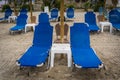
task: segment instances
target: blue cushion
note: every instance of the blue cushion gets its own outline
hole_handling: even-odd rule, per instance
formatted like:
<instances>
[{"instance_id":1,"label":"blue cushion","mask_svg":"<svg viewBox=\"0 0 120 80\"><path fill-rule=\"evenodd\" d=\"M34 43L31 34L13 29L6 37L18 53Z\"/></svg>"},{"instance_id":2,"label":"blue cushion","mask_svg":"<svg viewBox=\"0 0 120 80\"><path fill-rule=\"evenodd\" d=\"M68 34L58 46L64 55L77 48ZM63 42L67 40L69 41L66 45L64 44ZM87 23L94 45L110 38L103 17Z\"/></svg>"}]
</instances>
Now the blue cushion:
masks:
<instances>
[{"instance_id":1,"label":"blue cushion","mask_svg":"<svg viewBox=\"0 0 120 80\"><path fill-rule=\"evenodd\" d=\"M17 26L17 25L9 29L12 31L24 30L25 26L26 25L22 26Z\"/></svg>"},{"instance_id":2,"label":"blue cushion","mask_svg":"<svg viewBox=\"0 0 120 80\"><path fill-rule=\"evenodd\" d=\"M33 45L42 46L50 47L52 44L52 37L53 29L50 25L48 22L48 24L46 23L47 24L43 23L39 23L35 28L34 36L33 41Z\"/></svg>"},{"instance_id":3,"label":"blue cushion","mask_svg":"<svg viewBox=\"0 0 120 80\"><path fill-rule=\"evenodd\" d=\"M39 23L49 23L49 17L47 13L41 13L39 16Z\"/></svg>"},{"instance_id":4,"label":"blue cushion","mask_svg":"<svg viewBox=\"0 0 120 80\"><path fill-rule=\"evenodd\" d=\"M36 66L44 62L45 62L46 58L47 60L48 53L48 49L46 48L33 46L31 47L27 50L27 52L17 61L19 62L21 66Z\"/></svg>"},{"instance_id":5,"label":"blue cushion","mask_svg":"<svg viewBox=\"0 0 120 80\"><path fill-rule=\"evenodd\" d=\"M58 18L58 9L54 8L51 10L51 18Z\"/></svg>"},{"instance_id":6,"label":"blue cushion","mask_svg":"<svg viewBox=\"0 0 120 80\"><path fill-rule=\"evenodd\" d=\"M76 47L79 48L77 47L82 48L86 48L90 47L89 34L89 29L87 25L88 24L82 23L74 23L73 27L70 28L70 39L72 47Z\"/></svg>"},{"instance_id":7,"label":"blue cushion","mask_svg":"<svg viewBox=\"0 0 120 80\"><path fill-rule=\"evenodd\" d=\"M74 18L74 9L72 8L68 8L66 12L67 16L67 18Z\"/></svg>"},{"instance_id":8,"label":"blue cushion","mask_svg":"<svg viewBox=\"0 0 120 80\"><path fill-rule=\"evenodd\" d=\"M73 54L73 59L74 63L80 66L82 66L82 68L98 68L100 64L102 64L101 60L99 59L95 53L92 48L84 48L86 49L82 48L72 48L72 54L73 52L72 56Z\"/></svg>"}]
</instances>

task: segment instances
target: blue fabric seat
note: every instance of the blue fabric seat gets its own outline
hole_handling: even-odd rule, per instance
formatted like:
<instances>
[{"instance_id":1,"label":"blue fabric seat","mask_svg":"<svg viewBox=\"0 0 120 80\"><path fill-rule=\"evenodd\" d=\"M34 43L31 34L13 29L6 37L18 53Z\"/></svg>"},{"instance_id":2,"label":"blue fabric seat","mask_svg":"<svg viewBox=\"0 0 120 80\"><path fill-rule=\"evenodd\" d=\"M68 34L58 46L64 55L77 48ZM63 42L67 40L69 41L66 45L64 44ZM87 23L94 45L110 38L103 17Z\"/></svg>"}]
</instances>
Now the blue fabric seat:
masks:
<instances>
[{"instance_id":1,"label":"blue fabric seat","mask_svg":"<svg viewBox=\"0 0 120 80\"><path fill-rule=\"evenodd\" d=\"M85 21L89 26L89 30L92 31L96 31L100 30L96 23L96 15L92 12L86 12L85 17Z\"/></svg>"},{"instance_id":2,"label":"blue fabric seat","mask_svg":"<svg viewBox=\"0 0 120 80\"><path fill-rule=\"evenodd\" d=\"M34 37L33 38L33 43L31 47L25 52L23 56L21 56L21 58L17 61L20 66L27 66L25 67L29 66L32 67L36 67L40 65L42 66L41 64L45 63L47 58L48 58L49 52L52 45L52 39L53 27L51 27L49 22L48 22L49 20L48 15L45 13L41 13L39 17L39 22L40 20L39 24L35 27Z\"/></svg>"},{"instance_id":3,"label":"blue fabric seat","mask_svg":"<svg viewBox=\"0 0 120 80\"><path fill-rule=\"evenodd\" d=\"M112 26L116 29L120 29L120 12L116 9L114 9L110 11L109 14L109 20L112 24Z\"/></svg>"},{"instance_id":4,"label":"blue fabric seat","mask_svg":"<svg viewBox=\"0 0 120 80\"><path fill-rule=\"evenodd\" d=\"M8 19L10 15L11 17L12 13L12 10L9 8L5 10L5 13L3 18L0 18L0 21L4 21Z\"/></svg>"},{"instance_id":5,"label":"blue fabric seat","mask_svg":"<svg viewBox=\"0 0 120 80\"><path fill-rule=\"evenodd\" d=\"M20 63L20 66L36 66L44 62L46 61L44 60L46 60L48 56L48 54L47 50L48 52L47 48L45 48L37 46L31 46L23 56L23 57L20 58L18 62ZM34 56L34 54L35 54L35 55Z\"/></svg>"},{"instance_id":6,"label":"blue fabric seat","mask_svg":"<svg viewBox=\"0 0 120 80\"><path fill-rule=\"evenodd\" d=\"M87 24L83 23L74 23L74 24L70 29L70 36L71 48L73 59L74 64L77 65L76 67L80 66L78 67L82 68L99 68L102 64L101 60L98 58L95 52L90 46L89 28L88 28Z\"/></svg>"}]
</instances>

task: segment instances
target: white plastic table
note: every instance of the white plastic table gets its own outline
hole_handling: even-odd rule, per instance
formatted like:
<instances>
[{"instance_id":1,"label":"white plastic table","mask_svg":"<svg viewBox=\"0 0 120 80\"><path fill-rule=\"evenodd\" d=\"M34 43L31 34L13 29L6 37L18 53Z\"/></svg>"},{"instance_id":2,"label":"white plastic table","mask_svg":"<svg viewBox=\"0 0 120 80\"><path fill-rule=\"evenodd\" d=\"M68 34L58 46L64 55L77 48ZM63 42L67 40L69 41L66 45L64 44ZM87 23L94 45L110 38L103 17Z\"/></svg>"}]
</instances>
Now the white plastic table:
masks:
<instances>
[{"instance_id":1,"label":"white plastic table","mask_svg":"<svg viewBox=\"0 0 120 80\"><path fill-rule=\"evenodd\" d=\"M16 21L14 20L18 17L16 16L9 16L8 21L10 24L11 20L14 21Z\"/></svg>"},{"instance_id":2,"label":"white plastic table","mask_svg":"<svg viewBox=\"0 0 120 80\"><path fill-rule=\"evenodd\" d=\"M99 22L99 24L101 28L101 32L103 32L104 26L109 26L110 28L110 33L112 33L112 24L109 22Z\"/></svg>"},{"instance_id":3,"label":"white plastic table","mask_svg":"<svg viewBox=\"0 0 120 80\"><path fill-rule=\"evenodd\" d=\"M50 56L50 68L54 67L54 58L55 54L67 54L68 67L71 67L72 62L71 51L70 44L66 43L54 43L52 46Z\"/></svg>"},{"instance_id":4,"label":"white plastic table","mask_svg":"<svg viewBox=\"0 0 120 80\"><path fill-rule=\"evenodd\" d=\"M29 23L25 25L25 34L27 32L27 28L30 27L32 27L34 31L35 29L36 24L34 23Z\"/></svg>"}]
</instances>

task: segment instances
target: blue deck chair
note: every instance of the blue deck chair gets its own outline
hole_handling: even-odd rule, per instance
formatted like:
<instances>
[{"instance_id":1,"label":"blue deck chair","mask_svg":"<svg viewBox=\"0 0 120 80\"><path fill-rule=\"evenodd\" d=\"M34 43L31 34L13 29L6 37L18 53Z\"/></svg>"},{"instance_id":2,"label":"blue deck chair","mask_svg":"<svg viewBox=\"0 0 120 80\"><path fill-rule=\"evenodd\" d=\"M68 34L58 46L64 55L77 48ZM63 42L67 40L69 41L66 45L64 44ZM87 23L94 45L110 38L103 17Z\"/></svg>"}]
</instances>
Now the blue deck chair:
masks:
<instances>
[{"instance_id":1,"label":"blue deck chair","mask_svg":"<svg viewBox=\"0 0 120 80\"><path fill-rule=\"evenodd\" d=\"M74 18L74 8L68 8L66 11L66 18L70 19Z\"/></svg>"},{"instance_id":2,"label":"blue deck chair","mask_svg":"<svg viewBox=\"0 0 120 80\"><path fill-rule=\"evenodd\" d=\"M116 9L114 9L110 11L109 14L109 20L112 24L112 26L116 29L120 30L120 12Z\"/></svg>"},{"instance_id":3,"label":"blue deck chair","mask_svg":"<svg viewBox=\"0 0 120 80\"><path fill-rule=\"evenodd\" d=\"M85 21L89 26L89 30L92 31L99 31L100 30L96 23L96 15L92 12L86 12L85 17Z\"/></svg>"},{"instance_id":4,"label":"blue deck chair","mask_svg":"<svg viewBox=\"0 0 120 80\"><path fill-rule=\"evenodd\" d=\"M5 14L3 18L0 18L0 22L3 21L8 20L9 16L13 15L12 14L12 10L10 8L5 10Z\"/></svg>"},{"instance_id":5,"label":"blue deck chair","mask_svg":"<svg viewBox=\"0 0 120 80\"><path fill-rule=\"evenodd\" d=\"M79 68L101 68L103 65L101 61L97 56L94 50L90 47L90 43L89 30L88 25L84 23L73 23L75 24L71 27L70 28L70 38L71 48L73 59L74 65Z\"/></svg>"},{"instance_id":6,"label":"blue deck chair","mask_svg":"<svg viewBox=\"0 0 120 80\"><path fill-rule=\"evenodd\" d=\"M28 16L25 14L20 14L17 18L16 25L11 28L10 29L10 35L11 33L11 32L20 31L24 30L25 28L26 23L27 25L27 20Z\"/></svg>"},{"instance_id":7,"label":"blue deck chair","mask_svg":"<svg viewBox=\"0 0 120 80\"><path fill-rule=\"evenodd\" d=\"M50 16L51 14L50 18L50 21L57 20L58 18L58 9L57 8L53 8L50 12L51 12Z\"/></svg>"},{"instance_id":8,"label":"blue deck chair","mask_svg":"<svg viewBox=\"0 0 120 80\"><path fill-rule=\"evenodd\" d=\"M48 58L50 47L51 49L52 43L52 39L53 27L51 27L49 23L48 24L49 19L47 14L45 13L41 13L40 17L39 15L39 21L41 21L43 20L40 20L41 18L45 21L42 22L38 22L40 23L35 27L34 37L33 38L33 43L31 47L25 52L21 58L17 61L20 66L23 67L21 66L26 67L39 67L43 65L46 61L47 57ZM44 19L42 18L44 17ZM45 22L46 21L48 22Z\"/></svg>"}]
</instances>

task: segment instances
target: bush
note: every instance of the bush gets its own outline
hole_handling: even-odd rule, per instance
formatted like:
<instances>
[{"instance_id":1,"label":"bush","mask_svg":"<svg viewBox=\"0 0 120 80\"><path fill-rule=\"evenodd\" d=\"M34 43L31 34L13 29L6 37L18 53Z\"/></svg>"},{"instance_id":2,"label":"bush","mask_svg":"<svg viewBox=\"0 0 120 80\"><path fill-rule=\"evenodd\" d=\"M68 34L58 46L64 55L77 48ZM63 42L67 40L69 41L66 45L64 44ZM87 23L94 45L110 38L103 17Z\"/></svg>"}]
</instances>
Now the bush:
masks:
<instances>
[{"instance_id":1,"label":"bush","mask_svg":"<svg viewBox=\"0 0 120 80\"><path fill-rule=\"evenodd\" d=\"M75 2L79 3L81 1L79 0L75 0Z\"/></svg>"},{"instance_id":2,"label":"bush","mask_svg":"<svg viewBox=\"0 0 120 80\"><path fill-rule=\"evenodd\" d=\"M91 3L88 1L86 2L85 2L83 6L84 6L85 11L87 11L89 10L87 9L91 7Z\"/></svg>"},{"instance_id":3,"label":"bush","mask_svg":"<svg viewBox=\"0 0 120 80\"><path fill-rule=\"evenodd\" d=\"M102 1L100 1L98 2L93 5L92 6L93 10L96 12L100 11L99 10L99 7L104 7L104 2Z\"/></svg>"},{"instance_id":4,"label":"bush","mask_svg":"<svg viewBox=\"0 0 120 80\"><path fill-rule=\"evenodd\" d=\"M60 0L55 0L55 2L54 7L59 9L60 11Z\"/></svg>"},{"instance_id":5,"label":"bush","mask_svg":"<svg viewBox=\"0 0 120 80\"><path fill-rule=\"evenodd\" d=\"M5 10L10 8L11 7L7 4L5 5L3 5L2 8L2 12L6 11Z\"/></svg>"},{"instance_id":6,"label":"bush","mask_svg":"<svg viewBox=\"0 0 120 80\"><path fill-rule=\"evenodd\" d=\"M74 5L69 5L66 7L70 8L74 8Z\"/></svg>"},{"instance_id":7,"label":"bush","mask_svg":"<svg viewBox=\"0 0 120 80\"><path fill-rule=\"evenodd\" d=\"M21 9L24 8L28 10L29 12L30 10L30 5L28 4L24 4L21 8ZM32 8L33 10L33 6L32 4Z\"/></svg>"}]
</instances>

